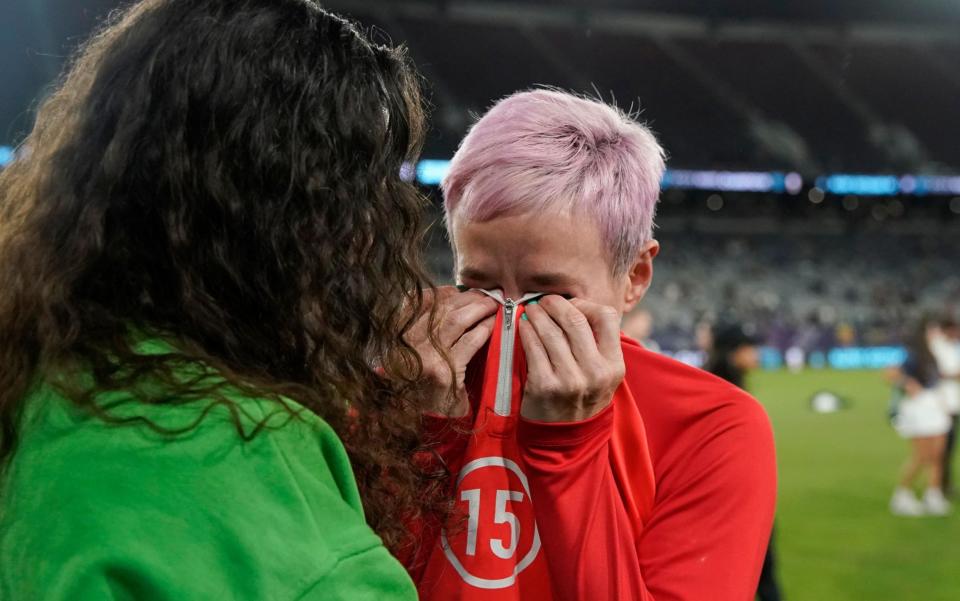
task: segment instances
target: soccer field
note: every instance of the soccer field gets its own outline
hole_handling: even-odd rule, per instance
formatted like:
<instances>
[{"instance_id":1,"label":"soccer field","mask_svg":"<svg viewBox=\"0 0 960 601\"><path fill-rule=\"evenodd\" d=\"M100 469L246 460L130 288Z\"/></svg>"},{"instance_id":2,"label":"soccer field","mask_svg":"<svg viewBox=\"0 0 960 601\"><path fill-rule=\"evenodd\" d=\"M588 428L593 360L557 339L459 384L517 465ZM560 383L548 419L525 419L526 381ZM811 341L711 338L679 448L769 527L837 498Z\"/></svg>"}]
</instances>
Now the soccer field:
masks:
<instances>
[{"instance_id":1,"label":"soccer field","mask_svg":"<svg viewBox=\"0 0 960 601\"><path fill-rule=\"evenodd\" d=\"M890 393L879 372L810 371L798 374L783 372L757 372L750 381L750 391L765 404L774 426L778 449L779 489L777 524L778 572L788 601L955 601L960 599L960 514L944 518L896 518L888 513L887 503L908 448L887 423L885 412ZM814 392L826 389L848 399L852 406L836 414L816 414L809 409L808 399Z\"/></svg>"}]
</instances>

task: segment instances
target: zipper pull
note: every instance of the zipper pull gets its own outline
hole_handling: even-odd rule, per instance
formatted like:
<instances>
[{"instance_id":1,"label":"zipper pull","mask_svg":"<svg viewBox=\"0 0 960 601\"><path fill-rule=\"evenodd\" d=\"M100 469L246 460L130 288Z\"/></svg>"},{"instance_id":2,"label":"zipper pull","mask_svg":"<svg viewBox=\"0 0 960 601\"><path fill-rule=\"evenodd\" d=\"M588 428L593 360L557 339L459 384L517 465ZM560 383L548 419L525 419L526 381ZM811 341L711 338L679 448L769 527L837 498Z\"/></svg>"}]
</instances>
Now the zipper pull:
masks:
<instances>
[{"instance_id":1,"label":"zipper pull","mask_svg":"<svg viewBox=\"0 0 960 601\"><path fill-rule=\"evenodd\" d=\"M505 314L504 318L505 324L506 329L511 329L513 324L513 317L516 304L514 300L509 298L504 301Z\"/></svg>"}]
</instances>

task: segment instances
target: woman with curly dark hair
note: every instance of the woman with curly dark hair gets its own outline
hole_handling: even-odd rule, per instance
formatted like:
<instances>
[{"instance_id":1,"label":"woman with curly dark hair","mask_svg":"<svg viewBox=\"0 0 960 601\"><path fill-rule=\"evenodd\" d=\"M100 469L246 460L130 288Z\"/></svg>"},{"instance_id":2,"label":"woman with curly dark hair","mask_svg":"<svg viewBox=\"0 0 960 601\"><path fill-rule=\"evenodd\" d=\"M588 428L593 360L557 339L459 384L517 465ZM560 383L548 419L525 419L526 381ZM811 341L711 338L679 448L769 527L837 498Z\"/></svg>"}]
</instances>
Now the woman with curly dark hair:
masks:
<instances>
[{"instance_id":1,"label":"woman with curly dark hair","mask_svg":"<svg viewBox=\"0 0 960 601\"><path fill-rule=\"evenodd\" d=\"M420 408L411 398L422 361L403 337L427 305L420 290L430 288L420 257L422 198L398 177L402 163L418 153L424 125L417 80L402 50L371 44L350 24L305 0L146 0L115 16L78 54L57 90L45 102L17 158L0 177L0 599L413 599L416 591L400 565L387 551L405 551L404 521L440 509L442 481L414 466Z\"/></svg>"}]
</instances>

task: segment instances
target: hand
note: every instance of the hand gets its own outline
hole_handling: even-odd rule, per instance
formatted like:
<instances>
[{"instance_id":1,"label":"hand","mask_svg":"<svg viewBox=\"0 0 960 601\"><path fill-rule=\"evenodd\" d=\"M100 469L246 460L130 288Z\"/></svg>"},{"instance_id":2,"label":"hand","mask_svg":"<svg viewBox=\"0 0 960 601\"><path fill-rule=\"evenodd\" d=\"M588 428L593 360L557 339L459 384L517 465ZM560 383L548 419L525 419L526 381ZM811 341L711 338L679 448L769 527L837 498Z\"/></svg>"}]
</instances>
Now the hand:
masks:
<instances>
[{"instance_id":1,"label":"hand","mask_svg":"<svg viewBox=\"0 0 960 601\"><path fill-rule=\"evenodd\" d=\"M404 338L418 352L423 365L422 380L429 410L452 417L460 417L468 413L469 405L464 384L467 365L480 348L487 342L493 330L498 303L493 299L477 291L461 292L454 287L448 286L425 292L423 313ZM435 336L436 345L429 339L430 309L436 305Z\"/></svg>"},{"instance_id":2,"label":"hand","mask_svg":"<svg viewBox=\"0 0 960 601\"><path fill-rule=\"evenodd\" d=\"M541 299L539 304L526 305L527 321L520 320L519 333L529 369L520 414L527 418L550 422L581 421L597 414L609 405L616 390L623 380L625 369L619 334L620 317L615 309L579 299L568 301L559 296L551 295Z\"/></svg>"}]
</instances>

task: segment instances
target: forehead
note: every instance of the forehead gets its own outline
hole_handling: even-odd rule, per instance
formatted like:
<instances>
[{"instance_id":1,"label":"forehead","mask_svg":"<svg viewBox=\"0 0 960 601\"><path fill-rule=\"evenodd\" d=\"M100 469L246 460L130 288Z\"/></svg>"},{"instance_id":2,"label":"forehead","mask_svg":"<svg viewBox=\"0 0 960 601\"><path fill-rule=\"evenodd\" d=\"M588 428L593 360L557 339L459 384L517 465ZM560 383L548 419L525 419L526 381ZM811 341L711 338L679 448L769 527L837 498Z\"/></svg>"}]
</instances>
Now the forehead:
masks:
<instances>
[{"instance_id":1,"label":"forehead","mask_svg":"<svg viewBox=\"0 0 960 601\"><path fill-rule=\"evenodd\" d=\"M548 270L552 272L562 272L598 262L605 267L607 261L598 226L592 219L566 213L543 213L501 217L483 222L454 220L453 235L460 270L468 269L489 270L508 265L520 270Z\"/></svg>"}]
</instances>

